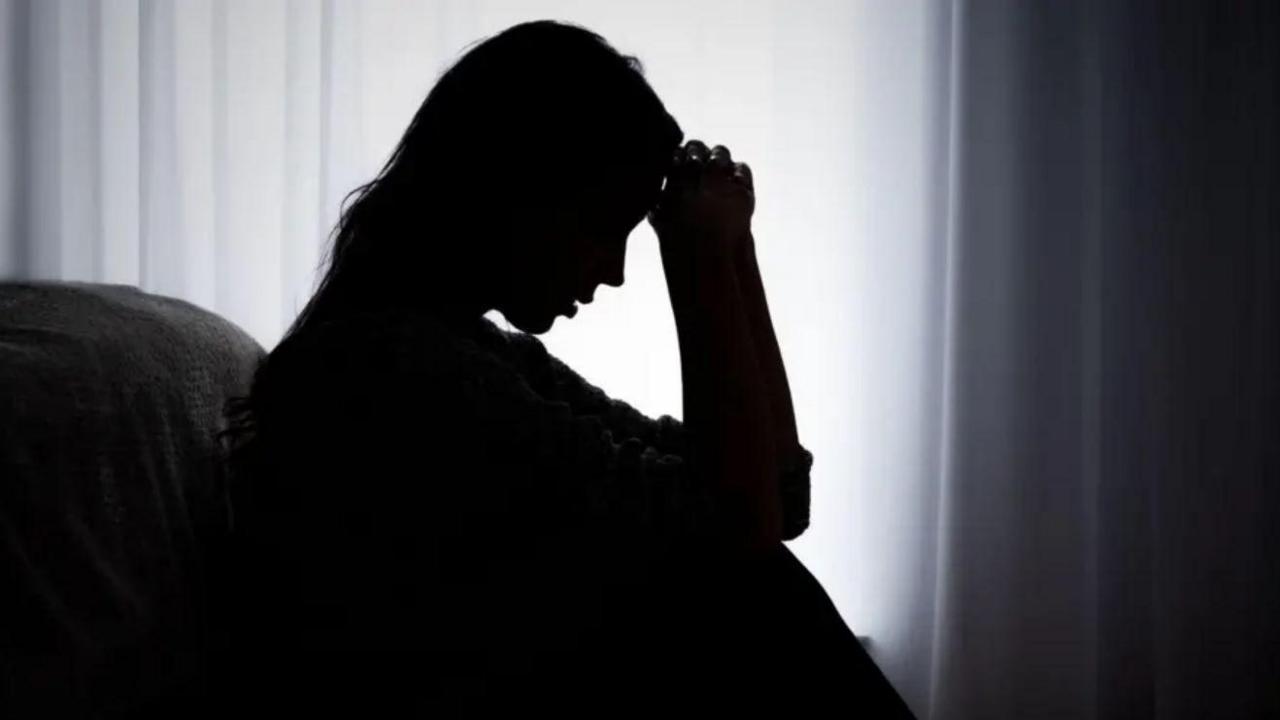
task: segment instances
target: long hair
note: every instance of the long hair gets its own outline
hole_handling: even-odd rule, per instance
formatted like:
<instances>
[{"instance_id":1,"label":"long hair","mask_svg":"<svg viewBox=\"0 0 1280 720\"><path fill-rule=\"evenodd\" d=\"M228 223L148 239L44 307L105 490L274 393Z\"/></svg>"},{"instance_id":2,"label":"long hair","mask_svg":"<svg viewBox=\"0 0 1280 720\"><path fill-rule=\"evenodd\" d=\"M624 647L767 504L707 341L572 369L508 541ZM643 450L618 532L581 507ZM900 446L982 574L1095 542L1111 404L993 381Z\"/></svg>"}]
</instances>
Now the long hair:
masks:
<instances>
[{"instance_id":1,"label":"long hair","mask_svg":"<svg viewBox=\"0 0 1280 720\"><path fill-rule=\"evenodd\" d=\"M519 220L552 203L567 190L599 182L604 173L643 173L658 178L683 134L645 79L639 59L619 53L601 36L575 25L545 20L519 24L474 45L439 77L379 175L352 193L335 231L326 272L316 292L285 335L304 329L315 317L376 303L428 305L473 279L515 239Z\"/></svg>"},{"instance_id":2,"label":"long hair","mask_svg":"<svg viewBox=\"0 0 1280 720\"><path fill-rule=\"evenodd\" d=\"M331 239L326 271L312 297L285 334L280 344L318 324L352 311L413 307L426 311L475 282L493 257L503 257L518 239L520 221L569 196L568 191L599 183L605 176L639 178L659 183L672 153L684 136L646 80L639 59L619 52L598 34L573 24L544 20L520 24L476 43L440 75L377 177L349 193ZM257 370L250 396L230 403L227 433L234 468L252 464L250 448L266 414L272 352Z\"/></svg>"}]
</instances>

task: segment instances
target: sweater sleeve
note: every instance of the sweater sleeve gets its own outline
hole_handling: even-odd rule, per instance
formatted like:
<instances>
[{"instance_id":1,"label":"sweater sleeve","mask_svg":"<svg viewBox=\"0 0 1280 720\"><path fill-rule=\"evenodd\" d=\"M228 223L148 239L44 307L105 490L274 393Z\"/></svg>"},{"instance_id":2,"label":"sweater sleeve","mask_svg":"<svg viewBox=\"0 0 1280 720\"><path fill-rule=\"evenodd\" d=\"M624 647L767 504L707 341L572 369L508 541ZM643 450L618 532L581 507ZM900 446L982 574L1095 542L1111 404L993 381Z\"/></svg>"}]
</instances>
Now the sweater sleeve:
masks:
<instances>
[{"instance_id":1,"label":"sweater sleeve","mask_svg":"<svg viewBox=\"0 0 1280 720\"><path fill-rule=\"evenodd\" d=\"M477 371L442 379L457 390L450 413L458 429L475 441L474 456L499 465L516 485L510 489L520 506L540 509L570 527L606 528L652 548L670 547L691 540L717 540L723 528L718 505L707 482L692 474L683 454L674 420L654 421L599 394L597 406L575 405L564 398L547 398L536 392L524 377L511 373L484 354L462 353L467 365Z\"/></svg>"},{"instance_id":2,"label":"sweater sleeve","mask_svg":"<svg viewBox=\"0 0 1280 720\"><path fill-rule=\"evenodd\" d=\"M637 438L647 447L653 447L658 454L686 456L689 442L686 429L682 422L668 414L663 414L655 419L644 414L623 400L610 397L600 388L592 384L558 358L548 352L544 344L534 336L522 333L506 333L507 339L513 345L516 362L533 387L545 396L568 404L574 414L598 417L603 425L616 438ZM810 525L811 471L814 456L802 445L798 445L783 455L778 485L783 512L783 540L792 540L800 536Z\"/></svg>"},{"instance_id":3,"label":"sweater sleeve","mask_svg":"<svg viewBox=\"0 0 1280 720\"><path fill-rule=\"evenodd\" d=\"M681 421L666 413L655 418L649 417L623 400L611 397L547 350L544 344L536 337L522 333L508 333L507 337L512 346L515 363L535 391L547 398L567 403L577 415L596 415L615 437L634 437L664 454L686 456L688 449L687 432Z\"/></svg>"}]
</instances>

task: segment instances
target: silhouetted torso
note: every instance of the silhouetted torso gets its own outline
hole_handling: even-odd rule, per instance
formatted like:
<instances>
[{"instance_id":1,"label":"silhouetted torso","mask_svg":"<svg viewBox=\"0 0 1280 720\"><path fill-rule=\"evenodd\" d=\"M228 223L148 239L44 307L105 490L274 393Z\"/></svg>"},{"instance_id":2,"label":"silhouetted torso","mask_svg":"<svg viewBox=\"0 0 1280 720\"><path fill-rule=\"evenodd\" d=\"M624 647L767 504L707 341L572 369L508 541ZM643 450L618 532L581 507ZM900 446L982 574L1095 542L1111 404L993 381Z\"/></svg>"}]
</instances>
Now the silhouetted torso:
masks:
<instances>
[{"instance_id":1,"label":"silhouetted torso","mask_svg":"<svg viewBox=\"0 0 1280 720\"><path fill-rule=\"evenodd\" d=\"M272 355L270 394L260 400L259 445L265 459L235 498L238 529L256 572L252 629L261 659L296 672L309 688L328 672L338 675L332 682L384 685L379 693L438 692L443 701L486 679L507 685L544 676L550 667L581 670L585 648L595 642L613 597L635 602L654 566L673 548L697 541L711 518L710 498L681 472L682 427L667 415L655 421L608 397L551 357L534 337L500 330L485 318L457 325L405 314L354 316L293 337ZM440 677L440 688L401 684L405 674ZM358 668L339 656L311 663L306 658L362 652Z\"/></svg>"},{"instance_id":2,"label":"silhouetted torso","mask_svg":"<svg viewBox=\"0 0 1280 720\"><path fill-rule=\"evenodd\" d=\"M562 716L629 716L734 707L792 709L840 695L842 702L901 710L900 702L861 649L818 583L781 543L774 554L748 560L714 541L718 510L708 490L687 471L685 428L670 415L652 419L599 390L552 356L534 336L502 331L485 318L458 324L400 313L349 317L294 336L271 355L269 393L259 397L258 437L261 460L233 494L238 542L234 555L233 664L242 677L232 695L289 710L401 710L412 707L467 715L550 709Z\"/></svg>"}]
</instances>

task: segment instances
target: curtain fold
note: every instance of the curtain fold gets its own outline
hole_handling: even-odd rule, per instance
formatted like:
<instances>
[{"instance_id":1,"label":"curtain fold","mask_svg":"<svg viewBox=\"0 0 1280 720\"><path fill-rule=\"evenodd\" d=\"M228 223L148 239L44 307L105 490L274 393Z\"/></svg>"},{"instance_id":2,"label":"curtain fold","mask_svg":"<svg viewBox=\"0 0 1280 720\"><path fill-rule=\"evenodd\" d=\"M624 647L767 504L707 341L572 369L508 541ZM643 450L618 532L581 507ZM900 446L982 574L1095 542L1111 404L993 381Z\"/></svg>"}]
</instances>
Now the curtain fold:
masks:
<instances>
[{"instance_id":1,"label":"curtain fold","mask_svg":"<svg viewBox=\"0 0 1280 720\"><path fill-rule=\"evenodd\" d=\"M1084 39L1089 32L1079 4L980 2L955 6L953 157L949 262L948 335L943 470L939 477L939 558L930 707L936 717L1088 717L1094 706L1093 672L1097 650L1093 624L1096 512L1096 357L1099 328L1090 293L1098 268L1088 208L1097 138L1087 133L1091 105Z\"/></svg>"},{"instance_id":2,"label":"curtain fold","mask_svg":"<svg viewBox=\"0 0 1280 720\"><path fill-rule=\"evenodd\" d=\"M1101 540L1100 636L1112 643L1099 668L1102 714L1107 717L1267 717L1280 715L1280 681L1280 496L1280 309L1280 183L1280 150L1275 131L1280 122L1280 7L1271 2L1177 3L1147 7L1134 2L1099 6L1108 41L1102 44L1102 63L1116 72L1104 85L1102 127L1104 167L1102 296L1104 303L1103 373L1109 402L1103 419Z\"/></svg>"},{"instance_id":3,"label":"curtain fold","mask_svg":"<svg viewBox=\"0 0 1280 720\"><path fill-rule=\"evenodd\" d=\"M955 100L948 310L945 328L943 468L938 477L936 622L927 700L916 695L916 712L928 717L1270 717L1280 712L1280 579L1277 364L1277 270L1277 56L1280 44L1275 3L1001 2L953 3Z\"/></svg>"},{"instance_id":4,"label":"curtain fold","mask_svg":"<svg viewBox=\"0 0 1280 720\"><path fill-rule=\"evenodd\" d=\"M3 68L5 82L3 183L4 237L0 241L0 276L86 280L127 284L194 302L236 321L260 341L270 346L311 292L321 250L346 192L377 171L377 156L367 151L359 110L367 104L359 84L363 4L338 0L193 1L6 0L0 7L0 31L5 41Z\"/></svg>"}]
</instances>

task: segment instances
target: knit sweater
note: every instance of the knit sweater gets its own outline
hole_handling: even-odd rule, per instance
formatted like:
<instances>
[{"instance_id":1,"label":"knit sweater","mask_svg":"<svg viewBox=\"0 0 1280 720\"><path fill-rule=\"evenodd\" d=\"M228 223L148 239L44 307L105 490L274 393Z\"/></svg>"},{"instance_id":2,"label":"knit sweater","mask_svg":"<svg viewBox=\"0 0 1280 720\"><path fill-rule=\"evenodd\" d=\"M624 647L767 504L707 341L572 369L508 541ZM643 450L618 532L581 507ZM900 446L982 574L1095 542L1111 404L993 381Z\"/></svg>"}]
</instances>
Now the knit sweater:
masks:
<instances>
[{"instance_id":1,"label":"knit sweater","mask_svg":"<svg viewBox=\"0 0 1280 720\"><path fill-rule=\"evenodd\" d=\"M455 693L482 678L530 676L582 652L609 611L609 598L639 590L672 555L705 545L722 525L709 484L689 472L687 430L669 414L653 419L587 381L552 354L533 335L503 330L484 317L461 323L386 313L348 317L293 335L280 345L262 369L255 399L260 463L235 500L238 526L259 566L258 597L268 596L278 604L253 606L286 646L317 652L361 650L412 652L432 644L451 658L448 668L436 670L439 694ZM789 539L808 524L808 451L800 447L783 499ZM300 668L298 658L262 653L261 660Z\"/></svg>"}]
</instances>

